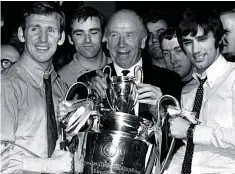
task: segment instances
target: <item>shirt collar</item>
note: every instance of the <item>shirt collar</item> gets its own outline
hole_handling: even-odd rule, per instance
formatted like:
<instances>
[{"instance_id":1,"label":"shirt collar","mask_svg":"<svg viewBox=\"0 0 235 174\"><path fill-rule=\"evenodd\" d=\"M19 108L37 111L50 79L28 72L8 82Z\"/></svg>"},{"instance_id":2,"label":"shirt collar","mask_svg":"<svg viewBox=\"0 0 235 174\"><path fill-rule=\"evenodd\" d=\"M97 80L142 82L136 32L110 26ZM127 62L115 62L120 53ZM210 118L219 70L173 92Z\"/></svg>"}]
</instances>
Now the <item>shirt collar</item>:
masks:
<instances>
[{"instance_id":1,"label":"shirt collar","mask_svg":"<svg viewBox=\"0 0 235 174\"><path fill-rule=\"evenodd\" d=\"M90 68L88 67L86 68L82 66L79 60L80 57L82 57L78 54L76 52L73 56L73 60L71 61L73 61L72 65L76 66L76 68L77 69L82 69L90 71L91 70L95 70L93 69L92 68L91 66ZM100 69L104 67L106 65L110 63L112 63L112 59L111 58L106 56L104 52L102 52L102 60L100 64L100 67L97 69ZM77 68L79 66L81 67Z\"/></svg>"},{"instance_id":2,"label":"shirt collar","mask_svg":"<svg viewBox=\"0 0 235 174\"><path fill-rule=\"evenodd\" d=\"M226 61L224 57L220 54L216 61L211 64L212 65L208 67L205 72L202 73L204 74L198 74L196 68L194 68L192 77L194 78L198 81L197 77L201 77L199 78L203 79L206 77L207 77L207 80L210 87L214 87L213 86L216 80L220 77L221 73L221 72L224 68L226 64L227 61Z\"/></svg>"},{"instance_id":3,"label":"shirt collar","mask_svg":"<svg viewBox=\"0 0 235 174\"><path fill-rule=\"evenodd\" d=\"M33 60L31 58L25 57L21 57L20 61L21 65L29 74L33 79L39 86L43 86L44 81L43 80L44 76L49 76L47 75L51 74L51 80L53 84L57 77L57 74L54 69L54 67L51 63L49 70L47 71L45 70L38 64Z\"/></svg>"},{"instance_id":4,"label":"shirt collar","mask_svg":"<svg viewBox=\"0 0 235 174\"><path fill-rule=\"evenodd\" d=\"M123 69L123 68L119 66L114 62L114 67L116 71L117 75L118 76L122 76L122 72L121 74L122 70L128 70L131 72L126 76L134 76L134 68L137 66L141 66L142 67L143 66L143 62L142 57L137 63L128 69Z\"/></svg>"}]
</instances>

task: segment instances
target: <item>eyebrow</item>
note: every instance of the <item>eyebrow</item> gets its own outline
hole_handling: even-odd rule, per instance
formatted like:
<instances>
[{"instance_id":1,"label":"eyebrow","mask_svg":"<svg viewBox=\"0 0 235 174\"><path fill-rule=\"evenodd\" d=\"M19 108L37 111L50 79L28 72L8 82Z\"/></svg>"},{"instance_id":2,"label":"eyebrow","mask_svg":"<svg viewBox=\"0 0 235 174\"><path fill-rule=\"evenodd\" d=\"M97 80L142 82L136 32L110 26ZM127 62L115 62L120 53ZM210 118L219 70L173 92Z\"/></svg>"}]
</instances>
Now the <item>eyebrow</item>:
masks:
<instances>
[{"instance_id":1,"label":"eyebrow","mask_svg":"<svg viewBox=\"0 0 235 174\"><path fill-rule=\"evenodd\" d=\"M73 32L73 34L77 32L83 32L85 30L80 29L76 29L74 30L73 30L72 34ZM101 29L99 28L93 28L89 29L89 31L101 31Z\"/></svg>"}]
</instances>

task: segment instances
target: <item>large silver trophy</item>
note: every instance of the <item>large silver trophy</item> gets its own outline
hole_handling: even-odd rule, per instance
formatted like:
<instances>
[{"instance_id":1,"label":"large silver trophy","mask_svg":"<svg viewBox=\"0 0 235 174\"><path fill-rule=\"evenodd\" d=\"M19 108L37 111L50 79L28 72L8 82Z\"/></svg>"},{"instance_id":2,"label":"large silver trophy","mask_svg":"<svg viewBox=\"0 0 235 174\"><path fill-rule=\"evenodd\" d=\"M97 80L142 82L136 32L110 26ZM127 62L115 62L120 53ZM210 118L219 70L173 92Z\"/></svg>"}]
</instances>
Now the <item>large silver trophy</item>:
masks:
<instances>
[{"instance_id":1,"label":"large silver trophy","mask_svg":"<svg viewBox=\"0 0 235 174\"><path fill-rule=\"evenodd\" d=\"M81 172L84 174L150 174L152 173L157 174L162 173L162 169L164 169L166 161L164 163L162 167L160 163L162 133L162 123L164 120L159 112L157 115L152 121L133 115L133 110L137 101L138 94L136 85L144 80L141 67L138 67L135 71L135 77L118 77L120 76L111 77L111 72L109 74L109 81L107 92L107 97L111 110L97 110L97 106L90 110L90 116L86 117L88 112L83 112L79 117L75 116L75 119L70 115L64 119L65 127L67 127L64 132L73 136L83 137L82 144L84 151L79 154L83 155L82 168ZM88 101L91 101L91 97L88 97L84 106L90 106ZM83 118L83 129L78 123L80 118ZM171 148L167 157L168 158L172 151L175 142L173 141ZM79 107L84 101L80 100L76 105ZM87 96L91 96L91 90L89 89ZM74 120L74 122L69 124L69 120ZM72 132L69 126L70 124L73 127ZM78 126L80 128L76 130L76 122ZM157 107L160 105L161 101L159 100ZM82 85L82 83L78 83L78 87ZM175 99L177 107L179 107L178 103ZM111 70L108 66L104 68ZM72 87L76 89L76 84ZM86 84L83 85L88 88ZM67 92L70 93L71 89Z\"/></svg>"}]
</instances>

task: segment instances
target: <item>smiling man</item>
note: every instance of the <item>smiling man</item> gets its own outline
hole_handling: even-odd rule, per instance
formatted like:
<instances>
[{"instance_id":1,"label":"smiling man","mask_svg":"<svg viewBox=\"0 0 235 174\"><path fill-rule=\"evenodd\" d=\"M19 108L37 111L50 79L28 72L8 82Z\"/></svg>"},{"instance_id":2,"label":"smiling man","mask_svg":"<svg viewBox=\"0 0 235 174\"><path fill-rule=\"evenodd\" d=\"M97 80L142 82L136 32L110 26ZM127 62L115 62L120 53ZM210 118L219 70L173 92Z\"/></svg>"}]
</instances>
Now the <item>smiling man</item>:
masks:
<instances>
[{"instance_id":1,"label":"smiling man","mask_svg":"<svg viewBox=\"0 0 235 174\"><path fill-rule=\"evenodd\" d=\"M181 173L185 174L212 173L235 173L235 112L235 64L227 61L221 54L222 48L222 39L224 32L221 20L218 14L214 10L208 9L195 9L197 10L188 9L184 12L183 17L179 25L181 31L178 33L179 42L194 67L193 74L194 79L185 86L182 91L181 100L182 109L195 112L195 116L199 121L198 125L180 117L176 117L169 120L170 126L170 133L172 137L182 139L187 145L182 146L173 157L168 169L165 173L170 174L177 174Z\"/></svg>"},{"instance_id":2,"label":"smiling man","mask_svg":"<svg viewBox=\"0 0 235 174\"><path fill-rule=\"evenodd\" d=\"M102 44L103 30L105 19L103 15L99 11L92 7L88 6L84 6L75 10L72 17L70 24L70 30L68 35L70 44L74 45L76 52L73 56L73 60L68 64L61 68L58 73L63 81L69 86L70 86L77 81L77 78L84 74L93 70L99 69L103 67L107 64L112 62L111 58L106 56L102 48Z\"/></svg>"},{"instance_id":3,"label":"smiling man","mask_svg":"<svg viewBox=\"0 0 235 174\"><path fill-rule=\"evenodd\" d=\"M192 73L193 68L192 64L184 51L180 46L178 41L176 33L177 33L177 28L168 28L167 30L160 35L159 40L161 45L160 45L163 52L163 56L165 60L167 68L177 73L181 76L181 81L183 82L183 86L192 80Z\"/></svg>"},{"instance_id":4,"label":"smiling man","mask_svg":"<svg viewBox=\"0 0 235 174\"><path fill-rule=\"evenodd\" d=\"M67 86L58 79L52 64L52 58L56 50L58 45L62 45L64 41L64 32L65 18L63 13L55 3L51 2L33 2L30 7L25 10L23 16L21 25L18 30L18 36L21 42L24 42L25 47L19 61L3 72L1 82L1 163L1 173L32 173L36 172L41 173L55 173L70 172L72 159L69 152L63 151L59 149L58 133L57 130L58 121L55 116L58 100L66 95ZM48 92L54 101L50 101L50 106L47 105ZM47 83L51 83L51 88L47 88Z\"/></svg>"}]
</instances>

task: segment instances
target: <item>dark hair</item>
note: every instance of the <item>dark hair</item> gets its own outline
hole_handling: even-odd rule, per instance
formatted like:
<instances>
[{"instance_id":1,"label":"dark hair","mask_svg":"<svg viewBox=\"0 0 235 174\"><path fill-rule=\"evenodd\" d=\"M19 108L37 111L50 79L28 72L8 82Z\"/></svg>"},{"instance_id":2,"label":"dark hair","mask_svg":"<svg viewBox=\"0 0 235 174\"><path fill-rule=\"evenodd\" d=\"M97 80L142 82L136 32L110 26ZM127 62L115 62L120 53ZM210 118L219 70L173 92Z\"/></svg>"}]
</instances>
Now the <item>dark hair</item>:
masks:
<instances>
[{"instance_id":1,"label":"dark hair","mask_svg":"<svg viewBox=\"0 0 235 174\"><path fill-rule=\"evenodd\" d=\"M155 9L151 9L148 13L144 14L143 19L145 23L145 25L150 22L155 23L156 23L160 20L164 20L166 22L167 26L170 26L171 24L172 23L170 14L166 13L166 12Z\"/></svg>"},{"instance_id":2,"label":"dark hair","mask_svg":"<svg viewBox=\"0 0 235 174\"><path fill-rule=\"evenodd\" d=\"M159 36L160 46L162 50L162 46L161 46L163 39L172 40L170 39L177 38L178 40L177 36L177 32L179 32L179 28L175 27L171 27L169 28L161 34Z\"/></svg>"},{"instance_id":3,"label":"dark hair","mask_svg":"<svg viewBox=\"0 0 235 174\"><path fill-rule=\"evenodd\" d=\"M202 9L198 10L187 8L183 14L183 17L179 24L180 31L178 32L177 33L179 43L184 51L182 37L190 34L192 36L196 36L196 35L198 31L198 26L199 26L204 30L204 34L206 35L210 32L212 32L214 36L215 40L215 48L220 48L220 52L221 50L222 52L223 46L220 42L224 34L224 31L222 23L219 15L215 10L209 9L204 10Z\"/></svg>"},{"instance_id":4,"label":"dark hair","mask_svg":"<svg viewBox=\"0 0 235 174\"><path fill-rule=\"evenodd\" d=\"M97 17L99 18L102 31L102 32L104 31L105 19L104 15L101 13L96 9L90 6L84 6L80 7L81 8L75 10L70 21L70 24L68 29L68 33L71 34L71 25L75 22L73 21L78 21L78 23L81 19L82 20L86 21L89 17Z\"/></svg>"},{"instance_id":5,"label":"dark hair","mask_svg":"<svg viewBox=\"0 0 235 174\"><path fill-rule=\"evenodd\" d=\"M62 33L65 29L65 16L63 12L60 8L60 7L57 3L52 1L52 2L39 1L37 2L33 2L29 7L24 9L23 12L22 18L20 26L21 26L23 30L25 30L26 20L29 16L33 14L44 15L51 15L55 13L57 14L60 20L60 32Z\"/></svg>"}]
</instances>

